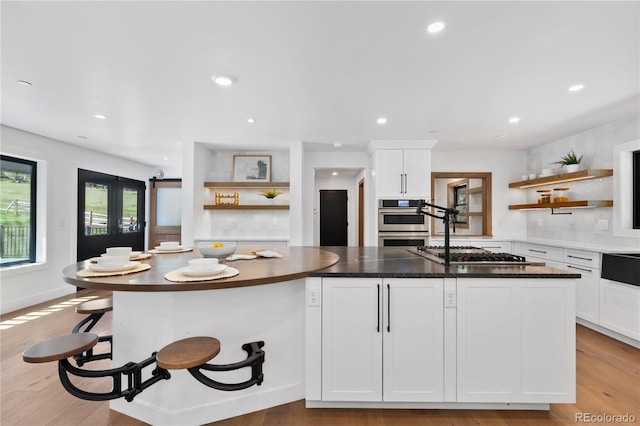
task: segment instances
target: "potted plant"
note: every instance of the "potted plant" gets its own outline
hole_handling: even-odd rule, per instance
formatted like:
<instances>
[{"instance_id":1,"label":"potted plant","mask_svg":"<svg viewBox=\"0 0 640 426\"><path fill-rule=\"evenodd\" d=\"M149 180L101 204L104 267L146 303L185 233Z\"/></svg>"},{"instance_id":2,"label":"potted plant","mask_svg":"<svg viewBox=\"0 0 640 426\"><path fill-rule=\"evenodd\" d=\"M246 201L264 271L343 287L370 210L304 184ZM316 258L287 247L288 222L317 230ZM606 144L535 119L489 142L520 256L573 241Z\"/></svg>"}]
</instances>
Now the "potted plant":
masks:
<instances>
[{"instance_id":1,"label":"potted plant","mask_svg":"<svg viewBox=\"0 0 640 426\"><path fill-rule=\"evenodd\" d=\"M566 155L562 156L560 161L555 162L552 164L558 164L562 167L566 166L567 173L575 172L579 169L579 165L583 157L584 156L577 157L572 148Z\"/></svg>"},{"instance_id":2,"label":"potted plant","mask_svg":"<svg viewBox=\"0 0 640 426\"><path fill-rule=\"evenodd\" d=\"M279 195L283 193L274 189L263 189L260 193L260 195L264 196L266 199L271 200L272 204L273 202L274 204L275 198Z\"/></svg>"}]
</instances>

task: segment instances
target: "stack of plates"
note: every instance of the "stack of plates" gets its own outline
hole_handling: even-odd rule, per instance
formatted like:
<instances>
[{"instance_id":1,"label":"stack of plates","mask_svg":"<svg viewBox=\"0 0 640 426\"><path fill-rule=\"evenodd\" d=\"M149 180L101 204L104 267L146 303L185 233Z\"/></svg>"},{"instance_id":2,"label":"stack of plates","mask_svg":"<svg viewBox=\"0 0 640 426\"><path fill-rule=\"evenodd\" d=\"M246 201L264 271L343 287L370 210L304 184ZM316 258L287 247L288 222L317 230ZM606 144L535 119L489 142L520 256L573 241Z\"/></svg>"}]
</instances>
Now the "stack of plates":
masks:
<instances>
[{"instance_id":1,"label":"stack of plates","mask_svg":"<svg viewBox=\"0 0 640 426\"><path fill-rule=\"evenodd\" d=\"M195 268L191 266L184 267L179 270L181 273L189 277L207 277L214 276L218 275L226 270L228 266L219 264L215 264L210 267L205 269L199 268Z\"/></svg>"}]
</instances>

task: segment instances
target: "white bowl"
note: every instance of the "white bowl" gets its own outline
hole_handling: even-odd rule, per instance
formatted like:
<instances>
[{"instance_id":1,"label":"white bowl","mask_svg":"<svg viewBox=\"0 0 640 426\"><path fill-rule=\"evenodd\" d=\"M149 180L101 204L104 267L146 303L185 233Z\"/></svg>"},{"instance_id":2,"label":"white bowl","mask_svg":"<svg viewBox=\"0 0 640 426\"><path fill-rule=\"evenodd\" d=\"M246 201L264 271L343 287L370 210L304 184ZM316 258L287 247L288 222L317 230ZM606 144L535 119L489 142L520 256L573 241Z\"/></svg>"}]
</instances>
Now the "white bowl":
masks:
<instances>
[{"instance_id":1,"label":"white bowl","mask_svg":"<svg viewBox=\"0 0 640 426\"><path fill-rule=\"evenodd\" d=\"M108 247L110 248L106 248L106 253L104 253L108 256L121 256L125 255L129 256L132 252L132 247Z\"/></svg>"},{"instance_id":2,"label":"white bowl","mask_svg":"<svg viewBox=\"0 0 640 426\"><path fill-rule=\"evenodd\" d=\"M201 254L206 258L212 257L215 258L219 258L228 256L234 253L238 245L229 243L225 243L223 247L216 248L214 247L209 247L213 244L202 244L198 247Z\"/></svg>"},{"instance_id":3,"label":"white bowl","mask_svg":"<svg viewBox=\"0 0 640 426\"><path fill-rule=\"evenodd\" d=\"M115 268L123 266L130 262L128 253L124 255L112 255L102 256L97 259L97 264L105 268Z\"/></svg>"},{"instance_id":4,"label":"white bowl","mask_svg":"<svg viewBox=\"0 0 640 426\"><path fill-rule=\"evenodd\" d=\"M220 266L217 258L199 258L197 259L193 259L188 262L189 267L192 271L196 272L200 272L213 271L219 269L218 267Z\"/></svg>"},{"instance_id":5,"label":"white bowl","mask_svg":"<svg viewBox=\"0 0 640 426\"><path fill-rule=\"evenodd\" d=\"M177 249L180 245L181 244L177 241L168 241L166 242L161 242L160 244L160 248L165 249Z\"/></svg>"},{"instance_id":6,"label":"white bowl","mask_svg":"<svg viewBox=\"0 0 640 426\"><path fill-rule=\"evenodd\" d=\"M534 173L528 175L528 179L531 180L536 179L537 175Z\"/></svg>"},{"instance_id":7,"label":"white bowl","mask_svg":"<svg viewBox=\"0 0 640 426\"><path fill-rule=\"evenodd\" d=\"M528 175L522 175L521 178L522 181L524 181L528 179Z\"/></svg>"}]
</instances>

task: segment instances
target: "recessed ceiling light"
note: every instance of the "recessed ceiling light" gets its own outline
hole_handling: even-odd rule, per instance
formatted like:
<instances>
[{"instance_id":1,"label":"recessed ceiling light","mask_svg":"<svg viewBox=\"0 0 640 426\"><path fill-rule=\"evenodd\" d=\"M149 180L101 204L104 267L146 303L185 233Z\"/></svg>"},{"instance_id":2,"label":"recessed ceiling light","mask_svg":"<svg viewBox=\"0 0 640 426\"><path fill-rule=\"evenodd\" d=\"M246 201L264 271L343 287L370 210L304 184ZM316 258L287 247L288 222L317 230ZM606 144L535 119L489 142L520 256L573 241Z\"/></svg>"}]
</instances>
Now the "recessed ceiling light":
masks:
<instances>
[{"instance_id":1,"label":"recessed ceiling light","mask_svg":"<svg viewBox=\"0 0 640 426\"><path fill-rule=\"evenodd\" d=\"M77 138L84 139L86 140L87 138L87 136L79 135L78 134Z\"/></svg>"},{"instance_id":2,"label":"recessed ceiling light","mask_svg":"<svg viewBox=\"0 0 640 426\"><path fill-rule=\"evenodd\" d=\"M584 85L582 84L577 84L570 86L568 89L569 92L576 92L581 91L584 87Z\"/></svg>"},{"instance_id":3,"label":"recessed ceiling light","mask_svg":"<svg viewBox=\"0 0 640 426\"><path fill-rule=\"evenodd\" d=\"M442 31L445 27L445 23L443 22L434 22L427 27L427 31L430 33L437 33Z\"/></svg>"},{"instance_id":4,"label":"recessed ceiling light","mask_svg":"<svg viewBox=\"0 0 640 426\"><path fill-rule=\"evenodd\" d=\"M247 121L248 123L253 124L257 121L256 120L252 118L248 118Z\"/></svg>"},{"instance_id":5,"label":"recessed ceiling light","mask_svg":"<svg viewBox=\"0 0 640 426\"><path fill-rule=\"evenodd\" d=\"M382 125L387 123L387 118L383 117L380 117L376 120L377 124Z\"/></svg>"},{"instance_id":6,"label":"recessed ceiling light","mask_svg":"<svg viewBox=\"0 0 640 426\"><path fill-rule=\"evenodd\" d=\"M336 149L342 147L342 144L340 143L335 143L333 144Z\"/></svg>"},{"instance_id":7,"label":"recessed ceiling light","mask_svg":"<svg viewBox=\"0 0 640 426\"><path fill-rule=\"evenodd\" d=\"M32 86L32 83L29 82L24 80L17 80L17 82L16 83L20 85L27 86Z\"/></svg>"},{"instance_id":8,"label":"recessed ceiling light","mask_svg":"<svg viewBox=\"0 0 640 426\"><path fill-rule=\"evenodd\" d=\"M168 161L169 159L169 157L165 156L162 158L164 161Z\"/></svg>"},{"instance_id":9,"label":"recessed ceiling light","mask_svg":"<svg viewBox=\"0 0 640 426\"><path fill-rule=\"evenodd\" d=\"M237 81L234 77L226 75L212 75L212 80L217 84L224 87L228 87L232 85Z\"/></svg>"},{"instance_id":10,"label":"recessed ceiling light","mask_svg":"<svg viewBox=\"0 0 640 426\"><path fill-rule=\"evenodd\" d=\"M337 176L338 174L339 173L335 171L333 172L332 173L333 176Z\"/></svg>"},{"instance_id":11,"label":"recessed ceiling light","mask_svg":"<svg viewBox=\"0 0 640 426\"><path fill-rule=\"evenodd\" d=\"M96 114L95 113L94 118L103 120L107 118L105 115L100 114Z\"/></svg>"},{"instance_id":12,"label":"recessed ceiling light","mask_svg":"<svg viewBox=\"0 0 640 426\"><path fill-rule=\"evenodd\" d=\"M514 124L519 122L520 120L520 118L516 116L509 118L508 122Z\"/></svg>"}]
</instances>

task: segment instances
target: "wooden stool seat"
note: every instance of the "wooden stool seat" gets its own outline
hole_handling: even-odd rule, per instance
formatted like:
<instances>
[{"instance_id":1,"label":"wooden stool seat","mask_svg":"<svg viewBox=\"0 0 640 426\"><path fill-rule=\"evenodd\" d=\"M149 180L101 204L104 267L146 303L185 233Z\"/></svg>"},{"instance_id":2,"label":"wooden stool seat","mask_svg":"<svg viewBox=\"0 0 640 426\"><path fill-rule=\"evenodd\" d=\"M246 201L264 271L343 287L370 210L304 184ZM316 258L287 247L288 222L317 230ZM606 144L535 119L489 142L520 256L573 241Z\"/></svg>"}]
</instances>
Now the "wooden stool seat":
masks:
<instances>
[{"instance_id":1,"label":"wooden stool seat","mask_svg":"<svg viewBox=\"0 0 640 426\"><path fill-rule=\"evenodd\" d=\"M41 363L53 361L58 361L76 355L80 354L96 345L98 341L98 335L91 333L75 333L49 339L34 345L26 349L23 354L23 361L31 363Z\"/></svg>"},{"instance_id":2,"label":"wooden stool seat","mask_svg":"<svg viewBox=\"0 0 640 426\"><path fill-rule=\"evenodd\" d=\"M95 314L108 312L113 310L113 300L110 296L109 298L98 299L86 302L76 306L75 311L80 314Z\"/></svg>"},{"instance_id":3,"label":"wooden stool seat","mask_svg":"<svg viewBox=\"0 0 640 426\"><path fill-rule=\"evenodd\" d=\"M200 366L218 355L220 351L220 343L218 339L211 337L191 337L174 342L164 347L157 353L156 357L157 365L161 368L168 370L175 369L186 369Z\"/></svg>"}]
</instances>

